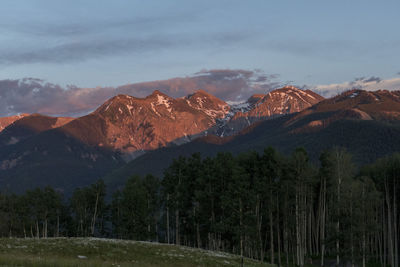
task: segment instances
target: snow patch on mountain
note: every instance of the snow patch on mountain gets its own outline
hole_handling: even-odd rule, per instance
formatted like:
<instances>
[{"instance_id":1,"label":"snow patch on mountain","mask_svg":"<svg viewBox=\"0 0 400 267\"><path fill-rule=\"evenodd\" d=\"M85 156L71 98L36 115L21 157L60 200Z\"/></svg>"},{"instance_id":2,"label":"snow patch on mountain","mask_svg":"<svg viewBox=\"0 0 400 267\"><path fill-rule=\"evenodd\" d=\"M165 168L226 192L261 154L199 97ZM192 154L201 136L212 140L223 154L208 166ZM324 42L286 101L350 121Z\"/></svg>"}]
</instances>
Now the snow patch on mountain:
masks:
<instances>
[{"instance_id":1,"label":"snow patch on mountain","mask_svg":"<svg viewBox=\"0 0 400 267\"><path fill-rule=\"evenodd\" d=\"M357 92L352 93L349 97L352 98L356 97L359 93Z\"/></svg>"},{"instance_id":2,"label":"snow patch on mountain","mask_svg":"<svg viewBox=\"0 0 400 267\"><path fill-rule=\"evenodd\" d=\"M155 114L156 113L160 118L161 116L157 111L155 108L155 106L153 102L151 102L151 108Z\"/></svg>"},{"instance_id":3,"label":"snow patch on mountain","mask_svg":"<svg viewBox=\"0 0 400 267\"><path fill-rule=\"evenodd\" d=\"M171 113L172 111L172 109L170 105L170 100L161 95L157 95L157 105L164 105L169 112Z\"/></svg>"},{"instance_id":4,"label":"snow patch on mountain","mask_svg":"<svg viewBox=\"0 0 400 267\"><path fill-rule=\"evenodd\" d=\"M132 110L135 108L133 106L128 104L127 106L126 104L127 109L128 109L130 114L132 115Z\"/></svg>"}]
</instances>

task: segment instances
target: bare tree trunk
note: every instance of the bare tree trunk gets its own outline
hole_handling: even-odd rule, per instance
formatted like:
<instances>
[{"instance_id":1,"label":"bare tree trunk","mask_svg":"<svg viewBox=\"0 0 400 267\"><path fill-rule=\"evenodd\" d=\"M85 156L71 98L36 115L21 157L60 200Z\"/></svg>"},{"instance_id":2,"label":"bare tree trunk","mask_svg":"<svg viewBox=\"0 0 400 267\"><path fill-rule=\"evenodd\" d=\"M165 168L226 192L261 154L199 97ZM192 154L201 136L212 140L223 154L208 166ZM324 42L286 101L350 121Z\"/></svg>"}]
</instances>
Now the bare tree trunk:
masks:
<instances>
[{"instance_id":1,"label":"bare tree trunk","mask_svg":"<svg viewBox=\"0 0 400 267\"><path fill-rule=\"evenodd\" d=\"M390 192L389 191L387 183L387 181L385 178L385 190L387 209L387 214L388 232L387 236L388 240L389 256L391 264L391 266L395 266L394 246L393 245L393 235L392 224L391 205L389 197Z\"/></svg>"},{"instance_id":2,"label":"bare tree trunk","mask_svg":"<svg viewBox=\"0 0 400 267\"><path fill-rule=\"evenodd\" d=\"M197 247L200 248L202 247L201 240L200 232L200 228L199 223L196 224L197 236Z\"/></svg>"},{"instance_id":3,"label":"bare tree trunk","mask_svg":"<svg viewBox=\"0 0 400 267\"><path fill-rule=\"evenodd\" d=\"M302 265L304 266L305 255L307 254L307 231L307 191L305 186L303 186L303 196L302 215L302 238L302 261L303 259Z\"/></svg>"},{"instance_id":4,"label":"bare tree trunk","mask_svg":"<svg viewBox=\"0 0 400 267\"><path fill-rule=\"evenodd\" d=\"M377 233L378 242L379 256L380 264L383 265L383 248L382 244L383 228L382 231L378 232ZM377 225L381 224L382 225L380 221L379 223L379 214L377 210Z\"/></svg>"},{"instance_id":5,"label":"bare tree trunk","mask_svg":"<svg viewBox=\"0 0 400 267\"><path fill-rule=\"evenodd\" d=\"M298 194L296 191L295 202L295 211L296 229L296 264L299 266L301 266L301 262L300 257L301 250L300 245L301 245L300 234L299 215L299 207L298 198Z\"/></svg>"},{"instance_id":6,"label":"bare tree trunk","mask_svg":"<svg viewBox=\"0 0 400 267\"><path fill-rule=\"evenodd\" d=\"M212 224L213 228L212 239L212 250L216 250L217 248L216 249L217 237L217 233L215 227L215 216L214 205L214 201L212 198Z\"/></svg>"},{"instance_id":7,"label":"bare tree trunk","mask_svg":"<svg viewBox=\"0 0 400 267\"><path fill-rule=\"evenodd\" d=\"M339 252L340 248L339 239L340 238L336 237L336 266L338 267L340 263L340 257ZM338 219L336 226L336 230L338 236L339 234L340 221Z\"/></svg>"},{"instance_id":8,"label":"bare tree trunk","mask_svg":"<svg viewBox=\"0 0 400 267\"><path fill-rule=\"evenodd\" d=\"M362 266L365 267L366 261L366 257L365 253L366 249L366 239L365 234L366 230L365 223L366 216L365 215L365 208L366 210L365 203L365 184L363 184L362 198L363 200L363 214L364 212L363 221L363 233L362 256ZM353 254L353 251L352 252Z\"/></svg>"},{"instance_id":9,"label":"bare tree trunk","mask_svg":"<svg viewBox=\"0 0 400 267\"><path fill-rule=\"evenodd\" d=\"M365 267L366 265L366 242L365 231L363 231L363 243L362 248L363 252L361 253L363 253L362 260L362 266Z\"/></svg>"},{"instance_id":10,"label":"bare tree trunk","mask_svg":"<svg viewBox=\"0 0 400 267\"><path fill-rule=\"evenodd\" d=\"M289 249L288 230L288 225L287 221L288 213L288 192L288 185L286 188L285 198L285 202L284 221L284 242L286 258L286 266L288 267L289 265Z\"/></svg>"},{"instance_id":11,"label":"bare tree trunk","mask_svg":"<svg viewBox=\"0 0 400 267\"><path fill-rule=\"evenodd\" d=\"M322 190L323 190L322 197L322 201L321 220L320 240L321 242L321 266L324 266L325 246L325 234L326 214L326 180L324 177L323 181Z\"/></svg>"},{"instance_id":12,"label":"bare tree trunk","mask_svg":"<svg viewBox=\"0 0 400 267\"><path fill-rule=\"evenodd\" d=\"M242 234L243 221L242 214L243 210L242 205L242 201L240 198L239 203L239 207L240 229L240 249L241 263L241 267L243 267L244 262L243 255L243 232Z\"/></svg>"},{"instance_id":13,"label":"bare tree trunk","mask_svg":"<svg viewBox=\"0 0 400 267\"><path fill-rule=\"evenodd\" d=\"M311 203L307 205L309 206L308 210L309 212L308 215L308 224L305 225L308 226L308 253L310 256L313 255L312 237L312 207ZM312 259L311 256L310 259Z\"/></svg>"},{"instance_id":14,"label":"bare tree trunk","mask_svg":"<svg viewBox=\"0 0 400 267\"><path fill-rule=\"evenodd\" d=\"M43 238L47 238L47 228L48 222L47 217L44 222L43 227L44 228L43 231Z\"/></svg>"},{"instance_id":15,"label":"bare tree trunk","mask_svg":"<svg viewBox=\"0 0 400 267\"><path fill-rule=\"evenodd\" d=\"M175 228L176 245L180 245L180 241L179 228L179 210L178 208L175 212L175 224L176 230Z\"/></svg>"},{"instance_id":16,"label":"bare tree trunk","mask_svg":"<svg viewBox=\"0 0 400 267\"><path fill-rule=\"evenodd\" d=\"M170 233L169 218L169 194L167 194L167 217L166 215L167 219L167 243L170 244Z\"/></svg>"},{"instance_id":17,"label":"bare tree trunk","mask_svg":"<svg viewBox=\"0 0 400 267\"><path fill-rule=\"evenodd\" d=\"M273 226L273 222L272 205L273 201L272 194L272 190L270 190L270 199L269 212L270 230L270 244L271 260L271 264L274 264L274 239Z\"/></svg>"},{"instance_id":18,"label":"bare tree trunk","mask_svg":"<svg viewBox=\"0 0 400 267\"><path fill-rule=\"evenodd\" d=\"M201 246L200 228L200 227L198 222L196 219L195 223L196 234L196 238L197 248L200 248ZM194 217L196 218L196 207L193 207L193 209Z\"/></svg>"},{"instance_id":19,"label":"bare tree trunk","mask_svg":"<svg viewBox=\"0 0 400 267\"><path fill-rule=\"evenodd\" d=\"M152 220L149 216L147 219L147 226L148 238L152 238L151 229L151 224ZM150 211L150 199L148 195L147 200L147 210Z\"/></svg>"},{"instance_id":20,"label":"bare tree trunk","mask_svg":"<svg viewBox=\"0 0 400 267\"><path fill-rule=\"evenodd\" d=\"M59 225L60 227L59 220L59 215L57 215L57 226L56 233L56 237L59 237Z\"/></svg>"},{"instance_id":21,"label":"bare tree trunk","mask_svg":"<svg viewBox=\"0 0 400 267\"><path fill-rule=\"evenodd\" d=\"M337 214L336 231L336 266L338 267L340 263L340 245L339 241L340 227L340 211L341 191L341 183L342 181L340 164L337 164L337 172L338 176L337 187ZM339 152L337 152L337 160L339 160L340 154L339 156Z\"/></svg>"},{"instance_id":22,"label":"bare tree trunk","mask_svg":"<svg viewBox=\"0 0 400 267\"><path fill-rule=\"evenodd\" d=\"M257 202L256 207L257 227L259 240L260 258L260 259L263 263L264 257L264 248L262 238L262 232L261 234L262 226L262 215L260 214L261 208L261 204L260 197L261 196L257 195Z\"/></svg>"},{"instance_id":23,"label":"bare tree trunk","mask_svg":"<svg viewBox=\"0 0 400 267\"><path fill-rule=\"evenodd\" d=\"M36 222L36 238L38 238L39 240L40 236L39 223L37 219Z\"/></svg>"},{"instance_id":24,"label":"bare tree trunk","mask_svg":"<svg viewBox=\"0 0 400 267\"><path fill-rule=\"evenodd\" d=\"M279 210L279 202L278 193L276 197L277 211L277 219L276 217L277 225L277 238L278 256L278 266L281 266L281 248L280 231Z\"/></svg>"},{"instance_id":25,"label":"bare tree trunk","mask_svg":"<svg viewBox=\"0 0 400 267\"><path fill-rule=\"evenodd\" d=\"M387 260L387 226L385 208L385 200L383 200L382 203L382 220L383 238L383 266L387 267L386 266Z\"/></svg>"},{"instance_id":26,"label":"bare tree trunk","mask_svg":"<svg viewBox=\"0 0 400 267\"><path fill-rule=\"evenodd\" d=\"M393 234L394 240L393 239L394 245L394 258L395 256L394 262L394 266L398 267L399 266L398 257L399 252L398 249L398 234L397 215L397 196L396 198L397 185L396 183L397 177L394 177L393 180L393 224L394 236Z\"/></svg>"},{"instance_id":27,"label":"bare tree trunk","mask_svg":"<svg viewBox=\"0 0 400 267\"><path fill-rule=\"evenodd\" d=\"M94 211L93 218L92 217L91 233L92 237L94 234L95 226L97 214L98 205L99 197L100 192L98 191L97 190L96 199Z\"/></svg>"},{"instance_id":28,"label":"bare tree trunk","mask_svg":"<svg viewBox=\"0 0 400 267\"><path fill-rule=\"evenodd\" d=\"M350 205L350 235L351 253L351 263L352 267L354 267L354 253L353 230L353 198L352 194L353 192L351 190ZM363 267L365 267L364 265Z\"/></svg>"},{"instance_id":29,"label":"bare tree trunk","mask_svg":"<svg viewBox=\"0 0 400 267\"><path fill-rule=\"evenodd\" d=\"M156 242L159 242L158 229L157 219L155 217L155 228Z\"/></svg>"}]
</instances>

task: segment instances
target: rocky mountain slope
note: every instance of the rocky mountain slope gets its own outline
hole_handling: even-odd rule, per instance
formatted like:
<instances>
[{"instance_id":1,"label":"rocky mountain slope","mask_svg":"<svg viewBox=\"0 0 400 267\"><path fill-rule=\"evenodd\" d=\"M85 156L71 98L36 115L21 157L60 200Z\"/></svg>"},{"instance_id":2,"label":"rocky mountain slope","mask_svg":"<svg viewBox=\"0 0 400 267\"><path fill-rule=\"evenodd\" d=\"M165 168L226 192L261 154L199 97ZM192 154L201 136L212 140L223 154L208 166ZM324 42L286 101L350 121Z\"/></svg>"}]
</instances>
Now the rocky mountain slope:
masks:
<instances>
[{"instance_id":1,"label":"rocky mountain slope","mask_svg":"<svg viewBox=\"0 0 400 267\"><path fill-rule=\"evenodd\" d=\"M265 95L253 95L248 101L252 108L248 111L244 113L243 112L239 112L235 115L233 119L237 119L241 117L258 118L262 118L299 112L305 109L310 107L324 99L323 97L309 90L301 90L293 86L288 86L272 91Z\"/></svg>"},{"instance_id":2,"label":"rocky mountain slope","mask_svg":"<svg viewBox=\"0 0 400 267\"><path fill-rule=\"evenodd\" d=\"M0 147L2 146L16 144L22 140L44 131L60 127L72 121L75 118L63 117L54 117L46 116L38 114L33 114L29 115L27 114L22 116L9 125L2 131L0 131ZM9 116L5 118L10 118Z\"/></svg>"},{"instance_id":3,"label":"rocky mountain slope","mask_svg":"<svg viewBox=\"0 0 400 267\"><path fill-rule=\"evenodd\" d=\"M310 131L315 131L328 126L330 124L336 121L344 119L363 120L372 120L390 122L397 122L400 118L400 91L395 91L379 90L374 92L361 90L350 90L332 98L324 100L310 108L302 111L295 115L292 119L287 122L288 125L297 125L295 131L299 132Z\"/></svg>"},{"instance_id":4,"label":"rocky mountain slope","mask_svg":"<svg viewBox=\"0 0 400 267\"><path fill-rule=\"evenodd\" d=\"M114 189L116 185L123 183L124 179L130 175L151 173L162 177L163 170L172 162L169 160L181 156L188 156L199 151L204 156L212 156L219 152L227 151L237 153L252 150L261 151L269 145L286 154L290 154L296 147L304 147L310 154L311 160L318 161L321 152L334 146L345 147L353 155L356 162L361 164L370 163L378 158L400 150L400 119L396 116L400 110L399 91L379 91L371 92L359 90L352 90L344 93L333 98L324 100L300 112L277 117L255 123L245 129L238 134L226 137L212 136L203 137L182 146L171 147L155 150L132 161L108 174L105 179Z\"/></svg>"},{"instance_id":5,"label":"rocky mountain slope","mask_svg":"<svg viewBox=\"0 0 400 267\"><path fill-rule=\"evenodd\" d=\"M202 134L215 124L216 120L225 116L229 111L229 107L226 103L203 91L198 91L186 97L174 99L156 90L154 93L145 98L137 98L125 95L119 95L109 100L89 115L74 119L70 118L57 118L35 114L16 121L4 129L0 134L0 182L1 188L13 191L18 191L37 186L51 185L64 191L68 194L75 187L89 184L111 170L121 166L131 153L154 149L165 146L171 143L188 142L191 138Z\"/></svg>"},{"instance_id":6,"label":"rocky mountain slope","mask_svg":"<svg viewBox=\"0 0 400 267\"><path fill-rule=\"evenodd\" d=\"M217 119L224 118L229 111L229 105L223 101L203 91L197 91L193 94L186 97L174 99L158 91L154 92L145 98L137 98L125 95L118 95L107 101L91 114L77 119L61 128L61 130L86 144L102 147L127 153L154 149L165 146L171 143L180 143L189 141L193 138L204 133L215 124Z\"/></svg>"},{"instance_id":7,"label":"rocky mountain slope","mask_svg":"<svg viewBox=\"0 0 400 267\"><path fill-rule=\"evenodd\" d=\"M174 149L181 151L179 144L190 143L182 148L194 147L201 151L209 147L208 152L215 150L216 144L228 143L225 136L231 135L229 141L236 142L238 134L241 130L241 136L251 135L252 129L259 129L257 124L267 119L276 124L280 116L287 122L289 114L301 111L321 101L321 97L309 91L305 91L292 87L285 87L263 95L256 95L240 105L230 105L212 95L200 90L182 98L172 98L159 91L155 91L145 98L138 98L126 95L118 95L110 99L90 114L79 118L54 118L35 114L16 121L4 129L0 134L0 184L5 188L24 190L18 186L21 182L28 188L49 184L70 193L73 187L87 184L124 165L126 161L133 159L148 151L154 151L163 155L160 151ZM272 129L265 129L273 134L280 129L286 132L282 123ZM158 170L162 165L149 161L150 165L142 163L146 166L151 166ZM198 137L207 138L193 142Z\"/></svg>"},{"instance_id":8,"label":"rocky mountain slope","mask_svg":"<svg viewBox=\"0 0 400 267\"><path fill-rule=\"evenodd\" d=\"M228 136L237 133L255 122L302 111L316 104L324 99L323 97L309 90L301 90L293 86L287 86L272 91L267 94L257 94L250 97L246 102L231 106L231 111L228 115L228 119L222 120L215 129L214 133L219 136Z\"/></svg>"},{"instance_id":9,"label":"rocky mountain slope","mask_svg":"<svg viewBox=\"0 0 400 267\"><path fill-rule=\"evenodd\" d=\"M172 144L181 144L192 140L197 137L210 134L215 134L220 136L233 135L254 122L277 116L300 111L320 101L322 97L310 91L303 91L292 86L275 90L265 95L254 95L246 102L239 105L230 105L201 89L188 96L174 99L159 91L155 91L150 95L144 98L138 98L126 95L119 95L110 99L89 115L75 119L69 118L56 118L35 114L19 120L14 124L4 130L0 137L0 145L13 144L24 138L43 131L59 127L61 131L87 145L102 147L128 154L137 154L143 151L152 150ZM12 120L12 118L6 118L4 120Z\"/></svg>"},{"instance_id":10,"label":"rocky mountain slope","mask_svg":"<svg viewBox=\"0 0 400 267\"><path fill-rule=\"evenodd\" d=\"M107 101L91 114L77 119L61 128L63 131L86 144L113 149L134 157L142 152L155 149L173 144L180 144L188 142L198 137L213 134L221 136L231 135L237 133L244 128L257 121L264 120L276 116L298 112L322 100L322 97L310 91L303 91L292 86L275 90L265 95L252 96L246 103L231 106L205 91L199 90L193 94L180 98L173 98L159 91L155 91L144 99L125 95L119 95Z\"/></svg>"},{"instance_id":11,"label":"rocky mountain slope","mask_svg":"<svg viewBox=\"0 0 400 267\"><path fill-rule=\"evenodd\" d=\"M6 127L10 125L14 122L24 117L29 116L29 114L20 114L18 115L6 117L0 117L0 132L4 130Z\"/></svg>"}]
</instances>

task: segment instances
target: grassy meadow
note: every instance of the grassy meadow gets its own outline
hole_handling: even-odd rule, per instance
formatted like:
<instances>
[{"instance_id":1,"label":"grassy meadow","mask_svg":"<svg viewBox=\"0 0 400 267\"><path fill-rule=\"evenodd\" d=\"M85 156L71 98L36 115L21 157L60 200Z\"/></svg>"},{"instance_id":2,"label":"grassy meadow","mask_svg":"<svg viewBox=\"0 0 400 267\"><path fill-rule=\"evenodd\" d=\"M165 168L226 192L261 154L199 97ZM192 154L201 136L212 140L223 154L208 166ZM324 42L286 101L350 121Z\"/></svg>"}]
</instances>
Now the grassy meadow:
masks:
<instances>
[{"instance_id":1,"label":"grassy meadow","mask_svg":"<svg viewBox=\"0 0 400 267\"><path fill-rule=\"evenodd\" d=\"M92 266L172 266L176 267L183 266L240 266L240 257L230 254L196 249L180 246L146 242L128 241L123 240L88 238L64 238L30 239L2 238L0 241L0 266ZM257 262L250 259L245 259L244 266L270 266L269 264Z\"/></svg>"}]
</instances>

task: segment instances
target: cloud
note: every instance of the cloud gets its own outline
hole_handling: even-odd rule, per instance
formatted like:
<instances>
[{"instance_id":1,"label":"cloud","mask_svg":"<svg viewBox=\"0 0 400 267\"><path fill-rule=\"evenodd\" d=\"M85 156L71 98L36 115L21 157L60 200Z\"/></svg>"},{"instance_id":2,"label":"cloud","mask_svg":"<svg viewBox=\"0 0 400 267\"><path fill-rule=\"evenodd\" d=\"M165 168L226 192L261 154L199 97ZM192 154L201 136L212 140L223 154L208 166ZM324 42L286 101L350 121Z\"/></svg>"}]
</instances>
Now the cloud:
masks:
<instances>
[{"instance_id":1,"label":"cloud","mask_svg":"<svg viewBox=\"0 0 400 267\"><path fill-rule=\"evenodd\" d=\"M154 53L165 50L198 49L206 47L218 48L236 44L250 37L251 33L237 30L231 31L214 31L190 32L173 30L184 24L196 22L204 10L194 9L183 12L175 11L165 15L154 14L140 17L133 16L117 18L116 16L96 19L89 17L79 23L69 19L62 19L52 22L29 21L19 21L13 22L0 20L0 30L3 34L3 39L0 45L0 65L7 66L13 65L45 63L57 64L83 62L87 60L93 59L131 54L135 55L146 52ZM14 40L22 40L16 46Z\"/></svg>"},{"instance_id":2,"label":"cloud","mask_svg":"<svg viewBox=\"0 0 400 267\"><path fill-rule=\"evenodd\" d=\"M369 78L362 77L353 79L353 81L341 83L309 86L309 88L325 97L330 97L338 94L345 91L353 89L361 89L370 91L379 90L400 90L400 78L382 79L378 77L372 76Z\"/></svg>"},{"instance_id":3,"label":"cloud","mask_svg":"<svg viewBox=\"0 0 400 267\"><path fill-rule=\"evenodd\" d=\"M41 63L71 63L82 62L91 59L96 58L134 53L136 54L148 52L156 52L171 49L182 49L187 48L196 49L201 46L205 45L215 47L226 46L241 42L249 37L249 34L241 33L211 33L203 35L195 35L191 34L185 35L156 35L145 37L121 38L83 38L78 41L73 41L69 40L57 45L47 47L37 48L15 49L11 47L0 49L0 65L11 65Z\"/></svg>"},{"instance_id":4,"label":"cloud","mask_svg":"<svg viewBox=\"0 0 400 267\"><path fill-rule=\"evenodd\" d=\"M267 74L259 70L223 69L201 70L189 76L156 81L129 84L117 87L80 88L75 86L62 87L39 79L29 78L17 80L0 80L0 116L7 116L19 113L38 113L61 116L79 116L89 113L110 98L118 94L126 94L138 97L145 97L155 90L159 90L172 97L181 97L192 93L197 90L202 89L224 100L233 102L242 101L254 94L265 93L287 84L293 84L293 81L283 82L279 81L279 74ZM358 77L351 81L342 83L296 86L302 89L310 89L326 97L330 97L350 89L379 90L379 89L400 90L400 78L384 79L374 76L369 77Z\"/></svg>"},{"instance_id":5,"label":"cloud","mask_svg":"<svg viewBox=\"0 0 400 267\"><path fill-rule=\"evenodd\" d=\"M244 70L219 69L215 70L203 70L190 76L157 81L129 84L117 87L79 88L75 86L69 86L65 88L55 84L49 83L39 79L27 78L19 80L0 80L0 116L7 116L19 113L39 113L51 115L76 116L85 114L93 110L110 98L118 94L126 94L138 97L144 97L150 94L155 90L159 90L173 97L181 97L192 93L197 90L202 89L218 97L227 101L238 101L245 100L253 94L260 93L265 93L272 90L281 85L277 80L278 75L274 74L270 75L266 74L259 70L252 71Z\"/></svg>"},{"instance_id":6,"label":"cloud","mask_svg":"<svg viewBox=\"0 0 400 267\"><path fill-rule=\"evenodd\" d=\"M79 98L79 95L86 90L72 86L65 88L55 84L49 83L39 79L29 78L25 78L20 80L0 80L0 116L7 116L19 113L39 113L53 115L82 115L99 103L95 100L90 99L90 94L86 94L84 98ZM96 91L96 95L101 96L106 96L110 97L112 95L112 91L106 88L98 88Z\"/></svg>"},{"instance_id":7,"label":"cloud","mask_svg":"<svg viewBox=\"0 0 400 267\"><path fill-rule=\"evenodd\" d=\"M379 77L372 76L368 78L364 77L359 77L354 79L353 81L349 82L350 85L354 85L367 84L372 82L379 83L383 80Z\"/></svg>"},{"instance_id":8,"label":"cloud","mask_svg":"<svg viewBox=\"0 0 400 267\"><path fill-rule=\"evenodd\" d=\"M132 52L139 52L150 51L156 49L164 49L170 47L174 44L167 39L159 38L138 39L132 38L134 39L113 40L95 41L95 40L75 42L67 43L52 47L34 50L28 52L24 51L4 51L0 52L0 64L6 65L4 64L10 65L32 63L61 63L78 62L93 58L102 57L113 54L120 54Z\"/></svg>"},{"instance_id":9,"label":"cloud","mask_svg":"<svg viewBox=\"0 0 400 267\"><path fill-rule=\"evenodd\" d=\"M187 14L169 14L161 16L136 17L105 19L93 19L79 23L72 22L71 19L67 21L57 21L53 23L43 23L32 21L30 23L22 22L1 22L0 27L16 33L32 36L36 38L39 36L44 37L54 37L58 38L63 37L80 37L119 30L140 29L145 32L155 28L164 27L168 27L175 23L181 22L184 20L192 19L197 16L192 13Z\"/></svg>"},{"instance_id":10,"label":"cloud","mask_svg":"<svg viewBox=\"0 0 400 267\"><path fill-rule=\"evenodd\" d=\"M218 97L227 101L240 101L246 99L256 93L265 93L279 86L276 74L270 75L265 74L259 71L238 70L224 69L217 69L215 70L203 70L191 76L180 78L175 78L167 80L141 83L122 86L117 88L117 92L145 96L154 90L160 90L173 97L178 97L190 94L197 90L202 89Z\"/></svg>"},{"instance_id":11,"label":"cloud","mask_svg":"<svg viewBox=\"0 0 400 267\"><path fill-rule=\"evenodd\" d=\"M374 82L378 83L382 81L382 79L378 77L372 76L369 78L362 81L365 83Z\"/></svg>"}]
</instances>

